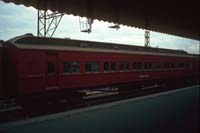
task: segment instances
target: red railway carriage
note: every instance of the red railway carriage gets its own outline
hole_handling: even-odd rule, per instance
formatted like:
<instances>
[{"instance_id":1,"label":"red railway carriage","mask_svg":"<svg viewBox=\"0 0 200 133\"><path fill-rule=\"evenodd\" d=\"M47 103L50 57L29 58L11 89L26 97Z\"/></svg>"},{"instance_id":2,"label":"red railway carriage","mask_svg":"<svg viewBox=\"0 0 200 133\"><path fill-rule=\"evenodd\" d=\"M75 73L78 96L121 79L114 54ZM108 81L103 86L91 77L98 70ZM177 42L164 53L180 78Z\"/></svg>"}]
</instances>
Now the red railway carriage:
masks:
<instances>
[{"instance_id":1,"label":"red railway carriage","mask_svg":"<svg viewBox=\"0 0 200 133\"><path fill-rule=\"evenodd\" d=\"M3 80L3 70L2 72L3 67L2 69L3 63L3 43L2 45L3 41L0 40L0 94L4 93L2 91L3 89L2 88L3 84L2 86Z\"/></svg>"},{"instance_id":2,"label":"red railway carriage","mask_svg":"<svg viewBox=\"0 0 200 133\"><path fill-rule=\"evenodd\" d=\"M5 43L5 61L6 59L4 70L6 76L4 76L4 86L3 88L7 90L7 94L13 96L33 94L37 94L43 92L50 92L72 90L87 88L94 88L100 86L116 86L120 84L156 82L163 80L164 81L179 79L198 79L199 75L199 57L194 55L187 54L187 52L183 51L165 49L155 48L124 45L85 41L65 39L47 38L36 37L29 35L15 37Z\"/></svg>"}]
</instances>

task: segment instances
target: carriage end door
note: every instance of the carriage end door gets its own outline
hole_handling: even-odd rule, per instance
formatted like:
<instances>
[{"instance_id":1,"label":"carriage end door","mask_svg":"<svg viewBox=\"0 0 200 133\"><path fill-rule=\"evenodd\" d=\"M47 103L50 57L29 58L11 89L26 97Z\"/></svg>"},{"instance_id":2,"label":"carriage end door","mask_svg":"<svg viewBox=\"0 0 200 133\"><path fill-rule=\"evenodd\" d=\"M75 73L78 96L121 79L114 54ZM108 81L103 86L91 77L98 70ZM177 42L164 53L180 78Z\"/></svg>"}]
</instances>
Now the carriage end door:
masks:
<instances>
[{"instance_id":1,"label":"carriage end door","mask_svg":"<svg viewBox=\"0 0 200 133\"><path fill-rule=\"evenodd\" d=\"M49 54L51 55L47 55L46 70L46 89L51 90L59 89L58 88L58 67L57 54L51 54L53 55Z\"/></svg>"}]
</instances>

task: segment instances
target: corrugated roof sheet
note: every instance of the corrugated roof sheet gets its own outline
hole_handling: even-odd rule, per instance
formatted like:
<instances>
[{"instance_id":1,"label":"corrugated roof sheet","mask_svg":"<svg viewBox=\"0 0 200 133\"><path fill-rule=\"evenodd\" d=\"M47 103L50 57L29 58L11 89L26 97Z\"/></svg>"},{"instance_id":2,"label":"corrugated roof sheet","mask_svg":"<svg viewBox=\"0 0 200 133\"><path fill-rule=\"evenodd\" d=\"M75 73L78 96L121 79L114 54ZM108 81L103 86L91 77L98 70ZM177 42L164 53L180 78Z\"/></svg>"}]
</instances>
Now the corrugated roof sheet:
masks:
<instances>
[{"instance_id":1,"label":"corrugated roof sheet","mask_svg":"<svg viewBox=\"0 0 200 133\"><path fill-rule=\"evenodd\" d=\"M38 9L49 9L53 11L57 11L80 16L85 16L87 17L105 21L113 22L129 26L133 26L138 28L147 29L154 31L185 37L200 40L200 20L198 19L199 15L199 11L198 3L191 1L182 2L176 1L171 2L169 1L162 1L158 2L152 1L147 1L139 0L141 1L127 0L120 1L118 0L2 0L5 2L12 2L16 4L22 4L26 6L31 6Z\"/></svg>"}]
</instances>

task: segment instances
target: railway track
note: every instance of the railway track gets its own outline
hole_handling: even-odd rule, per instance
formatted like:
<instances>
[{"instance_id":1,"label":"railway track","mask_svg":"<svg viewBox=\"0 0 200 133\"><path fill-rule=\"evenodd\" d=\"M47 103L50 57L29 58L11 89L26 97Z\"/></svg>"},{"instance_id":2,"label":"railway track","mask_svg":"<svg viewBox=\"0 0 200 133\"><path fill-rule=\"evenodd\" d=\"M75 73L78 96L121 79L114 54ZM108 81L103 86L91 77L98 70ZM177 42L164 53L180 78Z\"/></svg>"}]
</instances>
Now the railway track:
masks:
<instances>
[{"instance_id":1,"label":"railway track","mask_svg":"<svg viewBox=\"0 0 200 133\"><path fill-rule=\"evenodd\" d=\"M183 85L178 87L169 86L165 86L153 85L154 86L147 87L143 87L139 89L134 89L128 90L121 92L116 93L116 92L112 95L106 95L102 97L96 96L98 97L87 98L89 97L85 98L71 99L72 100L66 99L61 99L56 101L50 102L40 103L32 103L31 106L24 107L17 105L14 99L6 100L1 100L0 103L0 123L3 123L11 121L15 121L19 120L28 119L39 116L51 114L80 108L84 108L89 106L93 106L105 103L114 102L112 101L117 101L130 98L138 97L152 94L166 91L170 91L169 90L168 88L172 88L170 90L179 88L184 87Z\"/></svg>"}]
</instances>

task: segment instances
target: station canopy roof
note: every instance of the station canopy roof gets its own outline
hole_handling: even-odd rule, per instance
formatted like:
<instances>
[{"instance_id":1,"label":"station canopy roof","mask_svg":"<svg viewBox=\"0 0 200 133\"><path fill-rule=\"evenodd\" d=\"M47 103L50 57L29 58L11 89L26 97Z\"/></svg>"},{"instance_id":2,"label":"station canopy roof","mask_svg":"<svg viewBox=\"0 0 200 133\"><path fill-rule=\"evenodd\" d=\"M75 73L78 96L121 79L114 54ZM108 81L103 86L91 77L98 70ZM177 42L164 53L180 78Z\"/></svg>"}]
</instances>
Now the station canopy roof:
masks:
<instances>
[{"instance_id":1,"label":"station canopy roof","mask_svg":"<svg viewBox=\"0 0 200 133\"><path fill-rule=\"evenodd\" d=\"M48 9L52 11L57 11L68 14L96 19L125 25L143 29L147 29L153 31L179 36L193 39L200 40L200 33L199 4L193 0L187 1L164 1L163 0L157 1L152 1L138 0L140 1L132 0L2 0L5 2L12 2L16 4L22 4L26 6L31 6L37 9L45 10Z\"/></svg>"}]
</instances>

